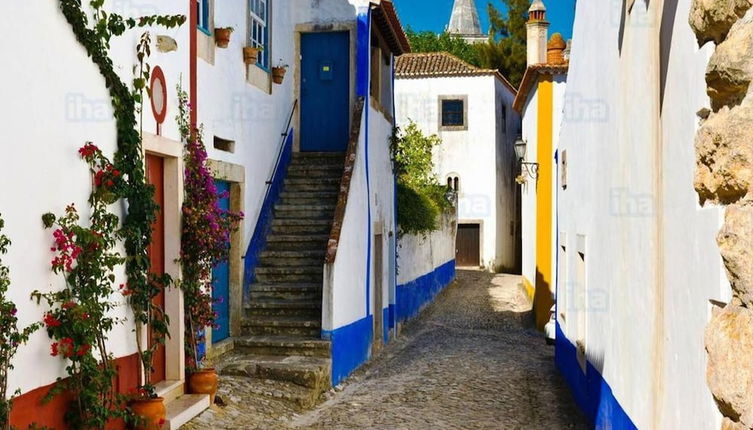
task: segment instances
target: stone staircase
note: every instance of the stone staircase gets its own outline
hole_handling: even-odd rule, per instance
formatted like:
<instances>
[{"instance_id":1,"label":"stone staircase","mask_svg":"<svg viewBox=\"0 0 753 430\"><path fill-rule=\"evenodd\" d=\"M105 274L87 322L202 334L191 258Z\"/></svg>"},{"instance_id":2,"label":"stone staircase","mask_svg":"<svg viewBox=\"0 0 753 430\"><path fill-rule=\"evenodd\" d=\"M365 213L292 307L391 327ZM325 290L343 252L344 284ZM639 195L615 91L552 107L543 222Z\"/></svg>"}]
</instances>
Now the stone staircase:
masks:
<instances>
[{"instance_id":1,"label":"stone staircase","mask_svg":"<svg viewBox=\"0 0 753 430\"><path fill-rule=\"evenodd\" d=\"M330 387L331 377L330 342L321 338L322 290L324 259L343 170L344 153L294 153L285 182L280 201L274 208L274 217L266 248L262 251L256 273L256 282L250 286L250 300L245 306L245 317L243 321L243 336L235 341L236 354L222 370L223 374L251 378L250 387L255 394L287 400L302 409L312 407L321 395Z\"/></svg>"}]
</instances>

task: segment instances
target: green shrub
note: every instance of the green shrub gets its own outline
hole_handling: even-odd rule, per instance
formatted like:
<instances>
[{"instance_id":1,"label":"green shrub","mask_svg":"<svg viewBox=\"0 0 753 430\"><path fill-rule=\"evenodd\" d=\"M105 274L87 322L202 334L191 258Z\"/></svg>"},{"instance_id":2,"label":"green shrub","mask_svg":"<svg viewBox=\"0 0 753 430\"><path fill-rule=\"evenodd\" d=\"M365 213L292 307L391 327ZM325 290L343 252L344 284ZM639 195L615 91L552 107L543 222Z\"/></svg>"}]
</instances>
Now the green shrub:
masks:
<instances>
[{"instance_id":1,"label":"green shrub","mask_svg":"<svg viewBox=\"0 0 753 430\"><path fill-rule=\"evenodd\" d=\"M401 234L423 234L438 229L438 224L437 219L440 212L436 204L426 193L416 190L409 185L398 182L397 187L397 214L399 228Z\"/></svg>"}]
</instances>

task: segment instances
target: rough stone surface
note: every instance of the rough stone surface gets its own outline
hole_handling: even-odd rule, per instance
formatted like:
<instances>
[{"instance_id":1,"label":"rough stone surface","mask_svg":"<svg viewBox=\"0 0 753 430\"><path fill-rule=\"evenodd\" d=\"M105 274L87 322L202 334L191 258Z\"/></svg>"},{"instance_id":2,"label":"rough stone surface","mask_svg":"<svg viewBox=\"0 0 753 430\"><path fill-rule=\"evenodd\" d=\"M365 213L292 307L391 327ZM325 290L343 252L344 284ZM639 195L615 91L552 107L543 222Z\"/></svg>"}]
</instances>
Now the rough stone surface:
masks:
<instances>
[{"instance_id":1,"label":"rough stone surface","mask_svg":"<svg viewBox=\"0 0 753 430\"><path fill-rule=\"evenodd\" d=\"M733 106L739 104L744 98L753 79L753 9L750 9L743 18L733 25L726 39L718 45L708 64L706 75L707 87L707 92L711 100L712 108L717 110L724 106Z\"/></svg>"},{"instance_id":2,"label":"rough stone surface","mask_svg":"<svg viewBox=\"0 0 753 430\"><path fill-rule=\"evenodd\" d=\"M733 421L728 418L725 417L722 423L721 430L749 430L749 428L740 423L736 422Z\"/></svg>"},{"instance_id":3,"label":"rough stone surface","mask_svg":"<svg viewBox=\"0 0 753 430\"><path fill-rule=\"evenodd\" d=\"M520 286L520 277L459 270L457 282L450 286L414 321L406 325L400 336L385 347L380 355L358 371L341 386L328 392L326 401L313 410L300 415L286 402L256 395L250 387L235 378L222 378L219 394L229 406L207 411L188 424L184 429L324 429L328 430L383 429L399 430L548 429L588 429L587 423L575 406L570 393L554 366L554 349L546 345L541 334L530 328L531 306Z\"/></svg>"},{"instance_id":4,"label":"rough stone surface","mask_svg":"<svg viewBox=\"0 0 753 430\"><path fill-rule=\"evenodd\" d=\"M725 309L713 317L706 330L705 337L706 350L708 354L707 381L713 395L723 415L735 422L739 422L749 428L753 427L753 359L753 311L742 307L728 305Z\"/></svg>"},{"instance_id":5,"label":"rough stone surface","mask_svg":"<svg viewBox=\"0 0 753 430\"><path fill-rule=\"evenodd\" d=\"M753 309L753 207L738 206L734 205L726 208L725 223L718 236L717 240L724 262L729 280L732 286L734 295L749 309Z\"/></svg>"},{"instance_id":6,"label":"rough stone surface","mask_svg":"<svg viewBox=\"0 0 753 430\"><path fill-rule=\"evenodd\" d=\"M743 199L753 200L753 136L753 95L745 98L741 105L732 108L724 107L719 112L711 114L702 124L696 136L696 145L697 164L695 186L701 203L733 204Z\"/></svg>"},{"instance_id":7,"label":"rough stone surface","mask_svg":"<svg viewBox=\"0 0 753 430\"><path fill-rule=\"evenodd\" d=\"M689 22L696 35L699 45L702 45L709 41L713 41L717 43L721 42L735 22L753 5L753 0L693 0L691 7Z\"/></svg>"}]
</instances>

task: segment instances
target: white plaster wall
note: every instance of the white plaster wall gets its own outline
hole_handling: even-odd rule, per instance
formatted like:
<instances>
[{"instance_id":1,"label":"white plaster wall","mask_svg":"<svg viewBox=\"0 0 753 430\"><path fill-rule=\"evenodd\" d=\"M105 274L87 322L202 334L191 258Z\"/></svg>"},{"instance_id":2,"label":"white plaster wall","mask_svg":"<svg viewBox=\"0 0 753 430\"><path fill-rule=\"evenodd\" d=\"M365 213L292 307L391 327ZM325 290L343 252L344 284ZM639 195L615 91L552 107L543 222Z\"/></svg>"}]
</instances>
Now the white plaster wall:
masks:
<instances>
[{"instance_id":1,"label":"white plaster wall","mask_svg":"<svg viewBox=\"0 0 753 430\"><path fill-rule=\"evenodd\" d=\"M381 112L369 106L369 122L370 126L369 147L369 172L371 195L372 233L372 241L374 236L381 233L382 237L382 248L383 264L381 273L376 273L375 259L377 242L372 243L372 258L371 285L375 287L377 275L382 277L382 300L383 308L388 308L390 299L390 293L394 288L394 279L390 275L394 270L394 260L390 260L390 256L395 254L389 248L390 238L396 234L395 219L395 203L394 178L392 167L390 148L390 140L392 133L392 123ZM371 303L371 313L376 312L374 299ZM370 293L373 298L376 291L373 287Z\"/></svg>"},{"instance_id":2,"label":"white plaster wall","mask_svg":"<svg viewBox=\"0 0 753 430\"><path fill-rule=\"evenodd\" d=\"M76 152L86 141L93 141L111 158L116 148L116 135L109 95L98 69L87 56L55 2L12 1L13 13L1 15L0 22L9 33L20 34L28 30L28 23L33 22L41 29L19 44L17 38L0 39L0 50L14 61L6 61L0 71L0 79L5 82L0 110L4 120L0 138L4 145L4 164L0 172L0 210L6 222L5 233L15 242L3 260L10 267L12 284L9 295L19 308L19 323L24 326L41 319L47 307L35 305L28 295L37 289L43 292L59 290L63 287L63 280L50 271L52 232L42 228L41 215L46 212L61 214L67 204L74 203L84 218L89 214L87 201L91 182L86 165ZM9 387L23 392L52 383L65 373L63 360L50 356L50 339L42 329L33 335L28 345L21 347L14 362L16 367L9 377ZM176 38L180 47L177 53L162 54L153 49L150 63L163 66L169 84L176 81L187 66L187 32L184 27L180 29L155 31ZM112 56L117 72L130 85L135 57L135 47L142 30L129 32L112 41ZM137 352L130 311L123 305L113 312L114 317L128 319L110 333L110 351L116 356L126 356ZM112 2L113 11L129 16L156 13L185 13L184 2L171 0L159 2ZM167 123L174 115L175 91L168 87L169 110ZM163 134L176 138L176 127L167 124ZM123 270L119 270L116 285L123 281ZM151 118L151 108L147 105L144 118ZM149 120L145 120L147 132L151 128Z\"/></svg>"},{"instance_id":3,"label":"white plaster wall","mask_svg":"<svg viewBox=\"0 0 753 430\"><path fill-rule=\"evenodd\" d=\"M504 103L509 113L508 128L516 129L517 116L512 110L512 96L499 80L492 76L474 77L452 77L409 79L397 79L395 84L396 98L396 122L401 127L405 127L412 119L425 134L437 134L443 142L434 152L435 172L440 183L446 183L447 175L456 174L460 179L459 208L459 223L482 223L481 260L483 265L490 269L503 265L508 267L514 265L514 238L509 233L509 208L514 208L515 204L513 189L508 183L511 155L507 148L510 141L514 142L514 133L503 134L499 123L500 107ZM439 131L439 96L468 96L467 115L469 129L458 131Z\"/></svg>"},{"instance_id":4,"label":"white plaster wall","mask_svg":"<svg viewBox=\"0 0 753 430\"><path fill-rule=\"evenodd\" d=\"M636 2L630 15L626 17L621 53L619 49L620 2L585 0L577 5L565 114L560 137L560 150L567 149L568 189L559 193L559 231L567 236L566 270L569 276L559 281L559 313L565 312L564 331L573 343L578 328L574 278L577 236L585 235L586 261L586 335L587 357L602 374L621 405L639 428L676 428L703 429L719 427L719 417L705 382L705 358L702 333L709 316L708 299L723 299L723 273L714 239L722 217L718 209L699 207L693 185L695 162L693 138L697 125L696 111L708 103L705 95L704 72L710 47L698 50L687 23L690 0L678 0L676 13L669 6L662 23L657 9L662 3L652 1L648 11L644 2ZM661 112L659 59L667 59L667 77ZM671 38L671 49L660 50L658 31Z\"/></svg>"},{"instance_id":5,"label":"white plaster wall","mask_svg":"<svg viewBox=\"0 0 753 430\"><path fill-rule=\"evenodd\" d=\"M404 234L398 238L398 270L397 281L398 285L403 285L431 272L440 266L455 259L455 242L457 230L457 215L455 211L441 215L440 228L425 235Z\"/></svg>"},{"instance_id":6,"label":"white plaster wall","mask_svg":"<svg viewBox=\"0 0 753 430\"><path fill-rule=\"evenodd\" d=\"M531 285L535 287L536 277L536 214L537 206L535 182L527 177L527 182L521 185L521 209L522 239L522 275ZM537 142L538 130L537 126L538 120L538 103L537 92L532 91L523 108L522 117L522 139L527 142L526 161L531 162L536 162L538 149Z\"/></svg>"}]
</instances>

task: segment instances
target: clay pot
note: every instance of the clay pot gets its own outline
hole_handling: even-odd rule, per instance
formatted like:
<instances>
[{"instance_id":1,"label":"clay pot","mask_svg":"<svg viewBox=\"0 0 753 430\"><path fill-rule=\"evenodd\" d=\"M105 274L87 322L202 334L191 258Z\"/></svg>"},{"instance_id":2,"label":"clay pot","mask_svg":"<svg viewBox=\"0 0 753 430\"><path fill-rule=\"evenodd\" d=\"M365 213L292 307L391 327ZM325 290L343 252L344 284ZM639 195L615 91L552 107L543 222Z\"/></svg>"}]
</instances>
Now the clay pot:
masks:
<instances>
[{"instance_id":1,"label":"clay pot","mask_svg":"<svg viewBox=\"0 0 753 430\"><path fill-rule=\"evenodd\" d=\"M227 48L229 44L232 31L230 28L216 28L215 31L215 41L217 46L221 48Z\"/></svg>"},{"instance_id":2,"label":"clay pot","mask_svg":"<svg viewBox=\"0 0 753 430\"><path fill-rule=\"evenodd\" d=\"M189 378L189 389L192 394L206 394L210 395L210 404L214 404L215 397L218 387L218 376L216 370L212 368L198 370L192 373Z\"/></svg>"},{"instance_id":3,"label":"clay pot","mask_svg":"<svg viewBox=\"0 0 753 430\"><path fill-rule=\"evenodd\" d=\"M244 60L245 64L250 65L256 64L258 60L259 52L260 52L259 48L253 47L244 47L243 50Z\"/></svg>"},{"instance_id":4,"label":"clay pot","mask_svg":"<svg viewBox=\"0 0 753 430\"><path fill-rule=\"evenodd\" d=\"M282 67L273 67L272 70L272 79L275 84L282 84L286 73L286 68Z\"/></svg>"},{"instance_id":5,"label":"clay pot","mask_svg":"<svg viewBox=\"0 0 753 430\"><path fill-rule=\"evenodd\" d=\"M130 405L130 409L138 419L134 430L161 430L166 418L166 408L164 404L164 398L158 397L159 398L147 399L141 399L132 401Z\"/></svg>"}]
</instances>

